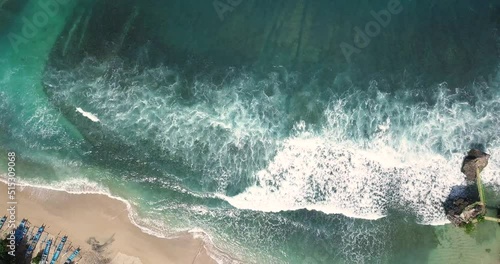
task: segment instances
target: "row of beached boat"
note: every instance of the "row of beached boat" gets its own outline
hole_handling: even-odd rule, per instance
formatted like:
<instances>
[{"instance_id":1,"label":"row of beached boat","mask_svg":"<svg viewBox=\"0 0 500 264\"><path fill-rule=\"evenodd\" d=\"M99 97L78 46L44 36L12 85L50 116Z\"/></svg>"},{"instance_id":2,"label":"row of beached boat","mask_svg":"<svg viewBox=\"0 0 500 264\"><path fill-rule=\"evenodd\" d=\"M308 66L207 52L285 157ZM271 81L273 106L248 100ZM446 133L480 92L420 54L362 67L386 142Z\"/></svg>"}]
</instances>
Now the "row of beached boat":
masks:
<instances>
[{"instance_id":1,"label":"row of beached boat","mask_svg":"<svg viewBox=\"0 0 500 264\"><path fill-rule=\"evenodd\" d=\"M33 236L35 228L32 229L27 219L23 219L14 232L14 238L16 246L19 246L25 239L27 247L25 254L25 258L31 258L44 233L46 233L45 237L40 244L45 244L41 257L39 264L55 264L59 259L68 239L67 235L62 237L53 254L50 260L51 247L57 244L57 239L48 238L49 234L45 232L46 225L41 225ZM63 264L71 264L75 263L76 258L80 255L81 250L78 246L66 260ZM0 219L0 230L2 229L7 220L7 216L5 216ZM71 246L66 249L65 255L71 250ZM28 233L30 229L31 229L31 233L29 235Z\"/></svg>"}]
</instances>

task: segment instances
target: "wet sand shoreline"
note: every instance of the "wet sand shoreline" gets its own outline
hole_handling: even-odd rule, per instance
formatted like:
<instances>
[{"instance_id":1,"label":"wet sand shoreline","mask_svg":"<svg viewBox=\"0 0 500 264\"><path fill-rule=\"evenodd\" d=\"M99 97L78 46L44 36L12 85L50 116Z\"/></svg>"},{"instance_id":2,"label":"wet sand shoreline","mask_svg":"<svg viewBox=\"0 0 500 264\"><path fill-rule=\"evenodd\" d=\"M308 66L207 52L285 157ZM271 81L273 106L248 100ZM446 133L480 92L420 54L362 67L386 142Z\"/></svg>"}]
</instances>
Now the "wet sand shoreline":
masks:
<instances>
[{"instance_id":1,"label":"wet sand shoreline","mask_svg":"<svg viewBox=\"0 0 500 264\"><path fill-rule=\"evenodd\" d=\"M16 196L16 217L17 223L26 217L33 226L47 225L46 231L52 236L61 235L68 235L70 241L74 247L78 246L82 248L82 258L78 263L96 263L104 259L114 263L146 264L153 263L177 263L213 264L217 262L210 258L204 247L204 242L200 239L195 239L189 234L183 234L174 239L159 238L145 233L130 221L126 204L120 201L101 194L74 194L41 188L18 186ZM7 184L0 182L0 204L4 209L0 216L7 213ZM5 225L1 231L2 235L8 231ZM95 245L99 246L101 252L95 251ZM44 246L39 243L36 252ZM91 244L95 244L93 250Z\"/></svg>"}]
</instances>

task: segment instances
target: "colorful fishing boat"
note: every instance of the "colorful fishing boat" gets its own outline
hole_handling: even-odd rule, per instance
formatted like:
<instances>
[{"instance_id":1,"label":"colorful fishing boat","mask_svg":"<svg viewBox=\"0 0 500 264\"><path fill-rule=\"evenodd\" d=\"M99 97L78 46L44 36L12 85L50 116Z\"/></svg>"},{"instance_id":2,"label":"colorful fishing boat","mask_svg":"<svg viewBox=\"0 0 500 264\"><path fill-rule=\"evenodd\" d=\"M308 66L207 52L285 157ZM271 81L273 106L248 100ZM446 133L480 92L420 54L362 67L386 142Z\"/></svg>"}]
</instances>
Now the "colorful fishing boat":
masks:
<instances>
[{"instance_id":1,"label":"colorful fishing boat","mask_svg":"<svg viewBox=\"0 0 500 264\"><path fill-rule=\"evenodd\" d=\"M52 259L50 263L51 264L55 264L59 257L67 240L67 236L64 236L58 246L55 253L54 254Z\"/></svg>"},{"instance_id":2,"label":"colorful fishing boat","mask_svg":"<svg viewBox=\"0 0 500 264\"><path fill-rule=\"evenodd\" d=\"M81 249L79 248L77 248L68 258L64 263L65 264L72 264L75 259L79 254Z\"/></svg>"},{"instance_id":3,"label":"colorful fishing boat","mask_svg":"<svg viewBox=\"0 0 500 264\"><path fill-rule=\"evenodd\" d=\"M49 239L46 244L45 248L42 254L41 261L40 260L39 264L46 264L48 262L49 254L50 254L50 250L52 243L52 239Z\"/></svg>"},{"instance_id":4,"label":"colorful fishing boat","mask_svg":"<svg viewBox=\"0 0 500 264\"><path fill-rule=\"evenodd\" d=\"M23 219L15 231L14 235L15 237L15 242L17 246L20 242L21 242L28 231L27 223L27 219Z\"/></svg>"},{"instance_id":5,"label":"colorful fishing boat","mask_svg":"<svg viewBox=\"0 0 500 264\"><path fill-rule=\"evenodd\" d=\"M45 225L42 225L38 230L35 236L32 238L31 243L30 243L26 252L26 257L30 256L33 252L35 249L44 231L45 227Z\"/></svg>"}]
</instances>

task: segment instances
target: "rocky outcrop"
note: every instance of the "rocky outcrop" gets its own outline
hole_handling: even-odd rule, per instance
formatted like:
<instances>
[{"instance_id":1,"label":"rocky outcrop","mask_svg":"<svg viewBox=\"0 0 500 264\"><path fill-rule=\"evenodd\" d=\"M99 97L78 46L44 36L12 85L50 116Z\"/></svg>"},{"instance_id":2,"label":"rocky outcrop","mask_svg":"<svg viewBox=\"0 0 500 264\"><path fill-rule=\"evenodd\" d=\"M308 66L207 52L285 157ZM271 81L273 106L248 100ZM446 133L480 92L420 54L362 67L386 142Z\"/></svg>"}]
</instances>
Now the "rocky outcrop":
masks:
<instances>
[{"instance_id":1,"label":"rocky outcrop","mask_svg":"<svg viewBox=\"0 0 500 264\"><path fill-rule=\"evenodd\" d=\"M469 226L468 229L481 219L484 219L486 212L486 206L480 173L488 164L489 155L477 149L473 149L468 152L463 161L461 171L464 173L469 184L467 186L460 188L456 197L451 197L452 193L445 203L444 205L447 216L451 223L457 226ZM474 184L470 182L474 180Z\"/></svg>"},{"instance_id":2,"label":"rocky outcrop","mask_svg":"<svg viewBox=\"0 0 500 264\"><path fill-rule=\"evenodd\" d=\"M472 222L479 217L485 214L485 207L478 203L462 198L453 201L452 207L449 210L447 214L449 220L453 224L457 226L461 226Z\"/></svg>"},{"instance_id":3,"label":"rocky outcrop","mask_svg":"<svg viewBox=\"0 0 500 264\"><path fill-rule=\"evenodd\" d=\"M477 177L477 173L481 173L484 168L488 165L488 162L490 155L476 149L471 149L468 153L466 157L464 158L461 169L461 172L465 174L468 181L476 181Z\"/></svg>"}]
</instances>

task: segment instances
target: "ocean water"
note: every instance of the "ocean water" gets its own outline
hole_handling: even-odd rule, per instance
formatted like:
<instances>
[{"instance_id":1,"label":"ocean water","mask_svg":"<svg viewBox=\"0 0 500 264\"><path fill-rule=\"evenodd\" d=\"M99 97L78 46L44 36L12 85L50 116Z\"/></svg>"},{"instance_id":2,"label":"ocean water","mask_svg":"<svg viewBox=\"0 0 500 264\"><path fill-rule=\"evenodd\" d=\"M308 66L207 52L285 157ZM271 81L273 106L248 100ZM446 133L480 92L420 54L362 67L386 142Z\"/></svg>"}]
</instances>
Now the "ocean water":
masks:
<instances>
[{"instance_id":1,"label":"ocean water","mask_svg":"<svg viewBox=\"0 0 500 264\"><path fill-rule=\"evenodd\" d=\"M393 19L352 62L346 63L339 46L335 45L336 55L325 55L310 66L307 62L316 51L314 41L329 42L314 34L325 26L341 31L338 43L352 39L351 29L373 20L370 11L384 8L387 2L339 4L333 8L328 1L291 1L304 8L305 19L282 24L278 12L295 17L294 9L283 2L261 6L257 3L235 4L222 20L212 5L182 4L178 1L127 1L119 5L110 1L83 1L62 4L27 42L13 45L11 32L23 36L24 19L44 10L37 1L7 2L1 15L3 21L0 44L0 149L18 152L21 180L28 184L75 192L106 193L131 203L131 217L145 232L169 238L186 231L207 241L207 250L221 263L478 263L500 263L499 226L485 222L470 234L450 225L445 216L443 202L466 182L459 169L464 155L470 147L480 147L492 155L483 175L491 214L500 202L500 41L497 3L479 4L468 0L458 4L446 22L431 20L442 14L442 4L432 1L402 1L403 13ZM231 60L215 51L236 49L238 42L218 43L214 49L210 40L252 33L240 30L245 23L257 28L266 22L277 23L269 38L279 38L278 45L270 40L259 54L247 47L245 54ZM197 13L191 18L216 22L195 24L190 31L170 21L158 24L161 16L148 9L162 9L162 3L175 12ZM292 36L294 23L301 24L307 40L300 41L296 61L287 62L286 37L276 37L286 31ZM351 14L352 21L342 18L327 26L321 23L326 11ZM187 53L176 45L176 41L189 41ZM225 27L224 32L210 35L214 27ZM165 27L165 32L155 36L158 25ZM319 27L309 16L318 15Z\"/></svg>"}]
</instances>

